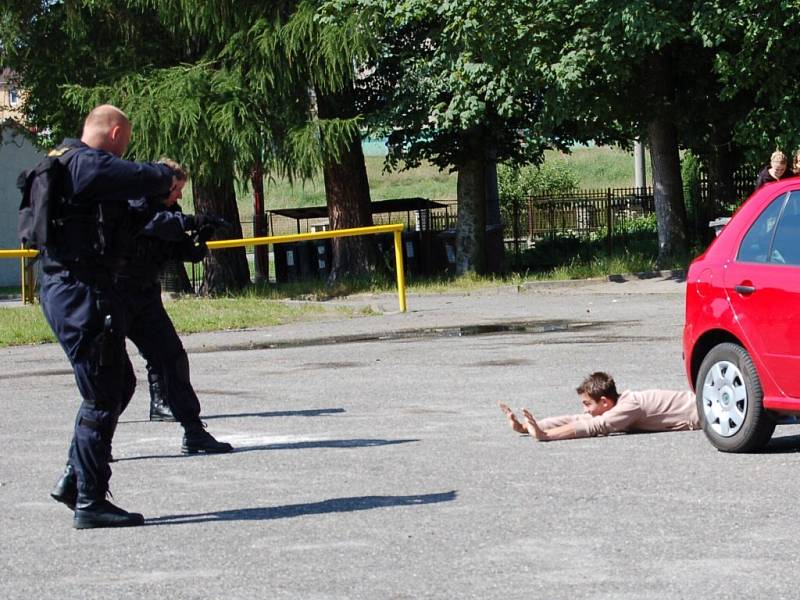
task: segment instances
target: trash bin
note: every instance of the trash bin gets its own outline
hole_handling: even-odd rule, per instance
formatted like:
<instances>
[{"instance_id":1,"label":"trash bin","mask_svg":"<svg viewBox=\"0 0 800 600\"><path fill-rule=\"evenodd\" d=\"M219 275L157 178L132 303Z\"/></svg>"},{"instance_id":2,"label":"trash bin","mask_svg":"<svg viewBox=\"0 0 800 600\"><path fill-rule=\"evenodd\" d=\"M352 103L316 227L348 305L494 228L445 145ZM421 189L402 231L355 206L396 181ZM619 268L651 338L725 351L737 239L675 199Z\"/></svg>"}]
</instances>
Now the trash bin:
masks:
<instances>
[{"instance_id":1,"label":"trash bin","mask_svg":"<svg viewBox=\"0 0 800 600\"><path fill-rule=\"evenodd\" d=\"M436 238L438 242L436 252L437 258L436 262L438 267L445 272L451 273L455 272L456 264L456 229L441 231Z\"/></svg>"},{"instance_id":2,"label":"trash bin","mask_svg":"<svg viewBox=\"0 0 800 600\"><path fill-rule=\"evenodd\" d=\"M329 275L331 268L332 252L332 248L330 239L323 239L319 240L314 240L307 242L309 258L310 276L325 279Z\"/></svg>"},{"instance_id":3,"label":"trash bin","mask_svg":"<svg viewBox=\"0 0 800 600\"><path fill-rule=\"evenodd\" d=\"M389 233L373 235L376 253L376 259L378 263L384 265L388 272L394 272L394 247L393 234Z\"/></svg>"},{"instance_id":4,"label":"trash bin","mask_svg":"<svg viewBox=\"0 0 800 600\"><path fill-rule=\"evenodd\" d=\"M311 271L309 258L310 254L309 245L302 243L286 243L274 245L274 256L275 264L276 282L281 283L298 281L309 277Z\"/></svg>"},{"instance_id":5,"label":"trash bin","mask_svg":"<svg viewBox=\"0 0 800 600\"><path fill-rule=\"evenodd\" d=\"M416 231L403 232L401 239L403 250L404 269L407 275L415 276L420 274L420 232Z\"/></svg>"}]
</instances>

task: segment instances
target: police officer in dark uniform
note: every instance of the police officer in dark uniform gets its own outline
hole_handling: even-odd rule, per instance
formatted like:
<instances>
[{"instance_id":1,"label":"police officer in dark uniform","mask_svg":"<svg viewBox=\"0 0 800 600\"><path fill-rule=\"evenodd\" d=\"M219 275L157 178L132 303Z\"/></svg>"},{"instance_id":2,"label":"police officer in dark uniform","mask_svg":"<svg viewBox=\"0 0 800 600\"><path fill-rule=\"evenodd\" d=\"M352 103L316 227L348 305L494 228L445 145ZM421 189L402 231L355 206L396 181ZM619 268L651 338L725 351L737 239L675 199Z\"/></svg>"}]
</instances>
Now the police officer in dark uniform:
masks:
<instances>
[{"instance_id":1,"label":"police officer in dark uniform","mask_svg":"<svg viewBox=\"0 0 800 600\"><path fill-rule=\"evenodd\" d=\"M120 412L136 385L133 370L125 349L125 305L112 285L121 259L119 244L124 237L128 216L128 199L135 197L149 197L167 194L176 182L168 165L132 162L121 159L130 141L131 125L124 113L111 105L101 105L92 110L85 121L81 140L66 139L60 149L71 148L63 192L65 202L42 254L40 301L44 315L72 364L77 385L83 400L76 418L69 458L77 483L73 525L77 529L142 525L143 515L125 511L105 499L109 489L111 443Z\"/></svg>"},{"instance_id":2,"label":"police officer in dark uniform","mask_svg":"<svg viewBox=\"0 0 800 600\"><path fill-rule=\"evenodd\" d=\"M233 449L230 444L219 442L206 431L200 419L200 403L190 381L188 357L161 300L160 274L169 259L197 262L203 259L207 251L205 242L223 221L211 215L184 215L177 204L188 176L187 172L175 162L165 159L165 163L176 173L177 183L134 241L132 255L117 275L117 287L127 300L127 335L134 343L147 362L151 396L151 416L154 411L154 405L159 406L162 413L167 412L180 422L185 431L182 444L182 452L187 454L204 453L228 453ZM193 237L186 234L193 230Z\"/></svg>"}]
</instances>

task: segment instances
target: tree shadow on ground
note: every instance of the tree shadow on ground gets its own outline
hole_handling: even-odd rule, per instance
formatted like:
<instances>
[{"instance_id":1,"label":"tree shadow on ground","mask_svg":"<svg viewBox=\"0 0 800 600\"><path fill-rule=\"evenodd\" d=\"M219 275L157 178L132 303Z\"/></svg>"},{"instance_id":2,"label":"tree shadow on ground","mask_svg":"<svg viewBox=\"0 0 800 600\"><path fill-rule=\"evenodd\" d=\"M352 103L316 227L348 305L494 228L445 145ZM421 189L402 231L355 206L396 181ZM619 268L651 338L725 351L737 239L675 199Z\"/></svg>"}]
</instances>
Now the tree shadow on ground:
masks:
<instances>
[{"instance_id":1,"label":"tree shadow on ground","mask_svg":"<svg viewBox=\"0 0 800 600\"><path fill-rule=\"evenodd\" d=\"M224 521L258 521L300 517L310 515L368 510L379 508L413 506L452 501L456 499L457 492L453 490L448 492L402 496L369 496L334 498L318 502L268 507L236 509L193 514L169 515L147 519L146 525L172 525Z\"/></svg>"},{"instance_id":2,"label":"tree shadow on ground","mask_svg":"<svg viewBox=\"0 0 800 600\"><path fill-rule=\"evenodd\" d=\"M340 408L328 408L326 409L290 410L261 412L245 413L210 415L203 415L202 419L206 420L244 417L313 417L331 414L337 414L344 413L346 409Z\"/></svg>"},{"instance_id":3,"label":"tree shadow on ground","mask_svg":"<svg viewBox=\"0 0 800 600\"><path fill-rule=\"evenodd\" d=\"M337 448L344 449L383 446L414 442L418 442L418 439L401 439L397 440L375 439L346 439L342 440L320 440L278 443L248 446L235 446L233 453L237 453L257 451L286 450L291 450L321 448ZM164 454L160 455L150 455L115 458L114 462L121 462L152 459L177 458L190 458L206 455L202 454L187 455L183 454Z\"/></svg>"}]
</instances>

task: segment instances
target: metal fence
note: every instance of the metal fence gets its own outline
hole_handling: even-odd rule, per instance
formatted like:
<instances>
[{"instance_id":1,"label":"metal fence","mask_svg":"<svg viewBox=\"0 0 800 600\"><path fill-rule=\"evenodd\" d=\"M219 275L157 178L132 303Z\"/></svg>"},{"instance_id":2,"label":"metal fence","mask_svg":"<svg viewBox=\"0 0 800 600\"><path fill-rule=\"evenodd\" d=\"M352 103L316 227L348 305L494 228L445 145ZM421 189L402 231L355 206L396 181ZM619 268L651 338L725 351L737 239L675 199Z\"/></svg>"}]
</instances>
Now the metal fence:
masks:
<instances>
[{"instance_id":1,"label":"metal fence","mask_svg":"<svg viewBox=\"0 0 800 600\"><path fill-rule=\"evenodd\" d=\"M501 208L505 246L516 248L542 238L568 235L582 237L594 234L610 238L619 235L630 220L653 214L655 210L652 187L629 188L578 189L565 193L533 195L516 202L503 202ZM436 199L446 207L421 211L375 214L373 220L375 224L404 223L408 231L454 231L457 225L458 211L457 200ZM756 172L753 168L742 168L735 173L733 185L734 198L723 199L712 189L704 172L700 174L699 189L702 201L707 205L712 204L717 216L728 214L752 193ZM325 227L328 219L311 219L300 222L284 217L275 216L270 219L270 234L275 235L310 232ZM246 237L252 234L252 222L242 222L243 234ZM707 229L707 221L695 225L699 229Z\"/></svg>"},{"instance_id":2,"label":"metal fence","mask_svg":"<svg viewBox=\"0 0 800 600\"><path fill-rule=\"evenodd\" d=\"M652 188L622 188L599 190L577 190L567 193L528 197L522 207L521 214L515 215L511 220L512 228L517 221L528 225L511 232L514 237L534 238L568 233L580 236L601 232L611 234L626 221L653 213L654 205Z\"/></svg>"}]
</instances>

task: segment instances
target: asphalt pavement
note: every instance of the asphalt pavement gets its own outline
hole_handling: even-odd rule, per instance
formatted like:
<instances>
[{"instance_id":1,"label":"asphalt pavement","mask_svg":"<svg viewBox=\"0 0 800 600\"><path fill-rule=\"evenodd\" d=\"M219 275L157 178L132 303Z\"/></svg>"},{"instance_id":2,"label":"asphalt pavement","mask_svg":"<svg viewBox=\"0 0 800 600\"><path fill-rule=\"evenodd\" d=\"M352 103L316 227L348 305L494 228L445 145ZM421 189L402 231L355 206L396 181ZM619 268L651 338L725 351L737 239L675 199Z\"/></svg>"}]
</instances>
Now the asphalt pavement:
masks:
<instances>
[{"instance_id":1,"label":"asphalt pavement","mask_svg":"<svg viewBox=\"0 0 800 600\"><path fill-rule=\"evenodd\" d=\"M326 320L260 329L191 335L183 337L209 432L238 448L230 455L182 457L179 425L147 421L147 389L142 360L132 352L140 384L114 438L113 502L146 515L146 527L80 531L71 528L71 513L47 496L63 467L79 396L61 348L54 344L0 349L0 598L338 599L491 598L796 598L798 594L792 575L800 550L792 507L800 495L800 426L780 426L765 453L733 456L717 452L695 431L539 443L509 430L496 402L529 408L539 417L580 411L574 388L591 370L611 371L620 388L686 388L680 345L685 284L678 276L640 280L539 283L459 294L409 295L407 313L397 313L397 297L364 295L329 303L371 308L378 314L348 319L334 313Z\"/></svg>"}]
</instances>

